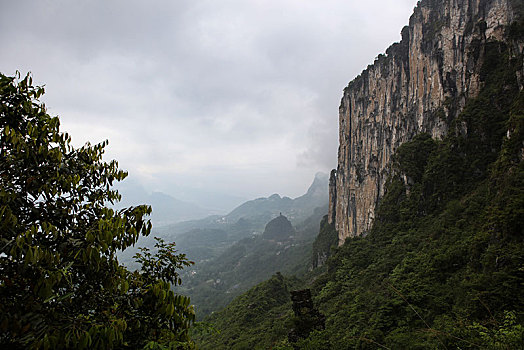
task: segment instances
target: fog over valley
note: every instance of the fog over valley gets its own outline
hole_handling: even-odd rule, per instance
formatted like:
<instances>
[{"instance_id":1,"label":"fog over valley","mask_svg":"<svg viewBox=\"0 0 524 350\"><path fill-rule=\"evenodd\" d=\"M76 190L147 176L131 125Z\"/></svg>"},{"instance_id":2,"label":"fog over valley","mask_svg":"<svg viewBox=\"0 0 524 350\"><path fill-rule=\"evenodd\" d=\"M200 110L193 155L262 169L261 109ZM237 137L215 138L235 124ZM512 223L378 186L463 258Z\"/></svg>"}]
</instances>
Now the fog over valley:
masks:
<instances>
[{"instance_id":1,"label":"fog over valley","mask_svg":"<svg viewBox=\"0 0 524 350\"><path fill-rule=\"evenodd\" d=\"M338 106L343 87L392 42L400 40L400 29L406 24L416 0L379 0L364 2L336 0L317 2L293 0L281 1L137 1L110 1L68 2L19 0L2 2L0 14L0 37L4 45L0 53L0 69L7 74L32 72L35 83L46 85L45 101L51 114L60 116L62 129L70 133L74 144L95 143L108 139L106 159L118 159L121 168L129 171L130 176L122 185L123 195L136 196L127 189L137 186L147 193L160 192L204 208L226 212L244 201L277 193L294 198L303 194L318 171L328 172L335 167L338 141Z\"/></svg>"}]
</instances>

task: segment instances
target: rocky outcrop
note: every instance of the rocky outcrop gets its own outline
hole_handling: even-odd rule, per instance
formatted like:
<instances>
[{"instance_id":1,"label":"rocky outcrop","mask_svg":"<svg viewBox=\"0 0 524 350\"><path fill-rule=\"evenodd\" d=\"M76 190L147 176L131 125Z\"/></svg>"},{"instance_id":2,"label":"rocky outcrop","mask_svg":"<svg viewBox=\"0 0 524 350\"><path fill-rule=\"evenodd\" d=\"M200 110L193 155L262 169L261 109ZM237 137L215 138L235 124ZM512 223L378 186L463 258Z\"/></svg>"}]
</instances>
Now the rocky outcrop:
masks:
<instances>
[{"instance_id":1,"label":"rocky outcrop","mask_svg":"<svg viewBox=\"0 0 524 350\"><path fill-rule=\"evenodd\" d=\"M336 171L334 168L331 172L329 180L329 190L328 192L329 196L328 217L328 222L331 224L335 222L336 204L337 193L336 190Z\"/></svg>"},{"instance_id":2,"label":"rocky outcrop","mask_svg":"<svg viewBox=\"0 0 524 350\"><path fill-rule=\"evenodd\" d=\"M330 211L328 217L339 233L339 245L348 237L364 234L372 225L377 204L384 192L391 156L400 145L422 132L430 133L434 138L440 138L447 133L450 123L462 109L467 99L477 95L482 85L483 46L491 40L505 40L507 26L515 20L518 15L516 8L521 5L518 1L508 0L424 0L419 2L407 26L403 29L401 42L394 44L345 88L339 111L339 139L338 168L332 174L330 182ZM513 48L522 54L523 47L521 41Z\"/></svg>"},{"instance_id":3,"label":"rocky outcrop","mask_svg":"<svg viewBox=\"0 0 524 350\"><path fill-rule=\"evenodd\" d=\"M294 236L295 231L290 221L284 216L281 213L279 216L269 222L268 222L262 235L264 239L279 241L283 241L288 240Z\"/></svg>"}]
</instances>

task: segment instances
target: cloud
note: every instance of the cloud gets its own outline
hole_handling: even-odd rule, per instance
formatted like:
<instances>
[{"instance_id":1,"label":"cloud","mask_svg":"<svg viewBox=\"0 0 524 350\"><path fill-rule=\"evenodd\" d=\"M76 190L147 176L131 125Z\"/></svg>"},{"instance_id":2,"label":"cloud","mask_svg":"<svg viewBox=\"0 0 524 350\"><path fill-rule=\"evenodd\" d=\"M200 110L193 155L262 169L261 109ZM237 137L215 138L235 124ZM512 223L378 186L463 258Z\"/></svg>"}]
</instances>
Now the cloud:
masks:
<instances>
[{"instance_id":1,"label":"cloud","mask_svg":"<svg viewBox=\"0 0 524 350\"><path fill-rule=\"evenodd\" d=\"M328 0L322 2L297 0L275 1L264 0L132 1L20 1L4 3L0 16L0 38L4 44L0 57L0 70L5 74L32 71L35 80L47 85L46 102L51 113L60 115L63 128L71 133L76 144L109 140L108 158L117 158L122 166L152 189L181 187L184 181L245 197L260 196L275 192L292 196L303 194L316 171L335 168L338 139L338 107L343 87L392 42L400 39L400 30L407 22L416 0L376 0L364 2Z\"/></svg>"}]
</instances>

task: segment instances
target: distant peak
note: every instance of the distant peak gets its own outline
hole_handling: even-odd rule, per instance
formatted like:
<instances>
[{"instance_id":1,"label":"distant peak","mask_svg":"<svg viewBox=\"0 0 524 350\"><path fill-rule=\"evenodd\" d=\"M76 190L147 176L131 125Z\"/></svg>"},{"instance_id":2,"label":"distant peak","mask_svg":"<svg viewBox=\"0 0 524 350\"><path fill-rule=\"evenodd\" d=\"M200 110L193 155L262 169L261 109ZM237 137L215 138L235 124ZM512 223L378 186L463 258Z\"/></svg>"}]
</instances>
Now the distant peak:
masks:
<instances>
[{"instance_id":1,"label":"distant peak","mask_svg":"<svg viewBox=\"0 0 524 350\"><path fill-rule=\"evenodd\" d=\"M281 214L269 222L267 224L264 231L263 236L266 239L270 239L280 241L286 240L293 236L295 231L290 221L285 216Z\"/></svg>"},{"instance_id":2,"label":"distant peak","mask_svg":"<svg viewBox=\"0 0 524 350\"><path fill-rule=\"evenodd\" d=\"M314 179L324 180L328 179L329 175L323 172L317 172Z\"/></svg>"},{"instance_id":3,"label":"distant peak","mask_svg":"<svg viewBox=\"0 0 524 350\"><path fill-rule=\"evenodd\" d=\"M325 173L321 172L317 172L312 183L308 189L306 195L312 195L316 193L320 195L324 193L327 195L329 179L329 176Z\"/></svg>"}]
</instances>

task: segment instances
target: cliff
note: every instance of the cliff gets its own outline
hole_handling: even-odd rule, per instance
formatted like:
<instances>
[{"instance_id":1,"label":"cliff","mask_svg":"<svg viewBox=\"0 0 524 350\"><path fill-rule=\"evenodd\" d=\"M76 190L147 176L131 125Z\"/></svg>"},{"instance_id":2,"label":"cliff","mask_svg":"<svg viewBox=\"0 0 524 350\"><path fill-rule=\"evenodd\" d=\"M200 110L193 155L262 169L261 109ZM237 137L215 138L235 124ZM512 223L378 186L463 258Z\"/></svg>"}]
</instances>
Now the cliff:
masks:
<instances>
[{"instance_id":1,"label":"cliff","mask_svg":"<svg viewBox=\"0 0 524 350\"><path fill-rule=\"evenodd\" d=\"M381 55L345 88L339 111L339 138L338 169L331 174L330 189L329 223L334 223L339 235L339 245L348 237L365 234L373 223L376 206L384 194L386 180L390 172L391 157L398 147L424 131L437 139L442 138L448 131L452 121L457 117L468 99L476 96L483 85L484 78L481 70L484 60L485 45L493 41L507 41L512 55L522 54L524 47L522 36L509 40L507 36L509 25L521 17L522 5L521 1L503 0L424 0L419 2L407 26L402 31L402 40L388 48L385 55ZM521 91L524 83L524 66L517 74Z\"/></svg>"}]
</instances>

